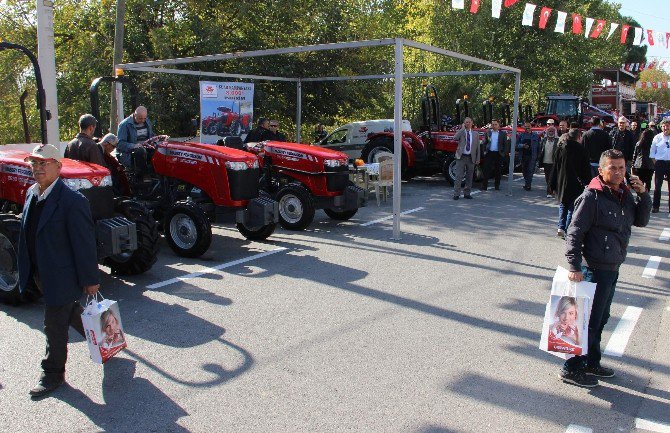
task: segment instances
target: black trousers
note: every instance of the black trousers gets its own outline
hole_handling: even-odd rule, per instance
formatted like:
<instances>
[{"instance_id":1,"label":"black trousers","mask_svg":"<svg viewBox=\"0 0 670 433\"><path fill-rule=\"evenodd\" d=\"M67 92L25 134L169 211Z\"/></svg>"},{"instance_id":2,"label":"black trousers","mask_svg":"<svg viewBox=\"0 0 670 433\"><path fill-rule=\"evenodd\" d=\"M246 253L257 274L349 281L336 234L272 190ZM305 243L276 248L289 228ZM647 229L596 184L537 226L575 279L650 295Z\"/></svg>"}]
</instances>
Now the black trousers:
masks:
<instances>
[{"instance_id":1,"label":"black trousers","mask_svg":"<svg viewBox=\"0 0 670 433\"><path fill-rule=\"evenodd\" d=\"M670 176L670 161L661 160L657 160L655 164L655 169L653 201L653 208L659 208L660 204L663 182L666 176ZM670 177L668 182L669 190L670 188Z\"/></svg>"},{"instance_id":2,"label":"black trousers","mask_svg":"<svg viewBox=\"0 0 670 433\"><path fill-rule=\"evenodd\" d=\"M499 152L495 151L489 151L484 157L482 188L483 189L488 189L488 181L492 176L494 180L494 185L496 189L499 189L501 180L502 170L502 157Z\"/></svg>"},{"instance_id":3,"label":"black trousers","mask_svg":"<svg viewBox=\"0 0 670 433\"><path fill-rule=\"evenodd\" d=\"M78 301L61 306L56 307L50 306L45 306L44 331L46 338L46 352L41 364L44 378L57 380L62 379L64 375L67 356L67 348L69 327L71 326L80 334L84 337L84 331L81 316L83 308Z\"/></svg>"}]
</instances>

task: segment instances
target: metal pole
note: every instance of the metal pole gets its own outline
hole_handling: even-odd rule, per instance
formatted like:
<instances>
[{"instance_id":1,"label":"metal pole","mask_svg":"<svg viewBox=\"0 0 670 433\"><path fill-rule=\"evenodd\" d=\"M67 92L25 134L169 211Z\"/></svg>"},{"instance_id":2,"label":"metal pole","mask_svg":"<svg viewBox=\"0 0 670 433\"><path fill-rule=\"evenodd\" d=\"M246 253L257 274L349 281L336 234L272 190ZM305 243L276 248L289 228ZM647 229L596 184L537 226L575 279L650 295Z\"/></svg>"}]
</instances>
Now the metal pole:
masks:
<instances>
[{"instance_id":1,"label":"metal pole","mask_svg":"<svg viewBox=\"0 0 670 433\"><path fill-rule=\"evenodd\" d=\"M515 162L515 154L517 139L518 112L520 88L520 73L515 73L514 106L512 125L510 157L508 176L508 196L512 196L513 177Z\"/></svg>"},{"instance_id":2,"label":"metal pole","mask_svg":"<svg viewBox=\"0 0 670 433\"><path fill-rule=\"evenodd\" d=\"M59 122L57 99L57 90L54 37L53 12L53 3L50 1L36 0L38 45L38 60L41 70L44 88L44 97L47 119L46 125L47 129L46 133L48 142L60 149Z\"/></svg>"},{"instance_id":3,"label":"metal pole","mask_svg":"<svg viewBox=\"0 0 670 433\"><path fill-rule=\"evenodd\" d=\"M123 59L124 21L125 11L125 0L117 0L113 58L112 76L116 76L116 65L121 63ZM123 117L123 107L122 82L115 82L112 87L112 92L110 112L110 132L116 133L120 122Z\"/></svg>"},{"instance_id":4,"label":"metal pole","mask_svg":"<svg viewBox=\"0 0 670 433\"><path fill-rule=\"evenodd\" d=\"M401 201L401 192L402 146L402 99L403 61L403 39L395 38L395 70L394 93L394 153L393 188L393 233L392 240L401 240L400 223Z\"/></svg>"},{"instance_id":5,"label":"metal pole","mask_svg":"<svg viewBox=\"0 0 670 433\"><path fill-rule=\"evenodd\" d=\"M617 70L617 75L616 92L616 96L615 109L619 118L622 114L622 109L620 101L620 82L619 84L620 76L620 72L621 71ZM614 119L617 121L618 123L618 119Z\"/></svg>"},{"instance_id":6,"label":"metal pole","mask_svg":"<svg viewBox=\"0 0 670 433\"><path fill-rule=\"evenodd\" d=\"M301 143L301 115L302 105L301 96L302 92L301 87L302 83L299 79L296 84L297 88L297 98L296 121L296 142Z\"/></svg>"}]
</instances>

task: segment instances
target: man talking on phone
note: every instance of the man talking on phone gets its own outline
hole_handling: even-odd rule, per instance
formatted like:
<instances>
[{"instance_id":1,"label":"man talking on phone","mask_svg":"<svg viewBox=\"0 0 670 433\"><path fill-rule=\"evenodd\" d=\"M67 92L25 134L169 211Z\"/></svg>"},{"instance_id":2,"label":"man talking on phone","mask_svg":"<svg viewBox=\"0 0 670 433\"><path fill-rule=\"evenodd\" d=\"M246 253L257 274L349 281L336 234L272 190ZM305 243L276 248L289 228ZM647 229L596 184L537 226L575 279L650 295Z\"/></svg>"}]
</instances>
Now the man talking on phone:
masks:
<instances>
[{"instance_id":1,"label":"man talking on phone","mask_svg":"<svg viewBox=\"0 0 670 433\"><path fill-rule=\"evenodd\" d=\"M566 233L566 256L569 266L569 279L576 282L585 281L596 283L595 295L591 302L592 306L588 330L588 354L571 358L566 361L560 375L564 382L583 387L594 387L598 385L598 378L609 378L615 375L614 371L600 364L601 356L600 343L603 330L610 316L610 308L619 274L620 265L624 262L632 226L643 227L650 221L651 199L642 181L636 176L630 176L630 181L626 184L626 161L623 153L619 150L611 149L603 152L599 161L598 176L594 177L584 191L576 200L572 221ZM636 197L632 194L631 189L636 192Z\"/></svg>"}]
</instances>

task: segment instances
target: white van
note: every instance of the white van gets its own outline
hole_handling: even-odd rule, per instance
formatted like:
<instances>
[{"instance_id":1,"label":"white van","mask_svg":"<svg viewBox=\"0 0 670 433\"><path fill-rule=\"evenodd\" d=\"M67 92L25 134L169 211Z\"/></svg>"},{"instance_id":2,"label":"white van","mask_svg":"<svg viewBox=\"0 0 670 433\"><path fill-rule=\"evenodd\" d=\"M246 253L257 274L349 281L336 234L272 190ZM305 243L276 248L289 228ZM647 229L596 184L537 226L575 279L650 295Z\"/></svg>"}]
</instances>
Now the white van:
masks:
<instances>
[{"instance_id":1,"label":"white van","mask_svg":"<svg viewBox=\"0 0 670 433\"><path fill-rule=\"evenodd\" d=\"M362 151L369 136L376 133L383 132L393 132L394 119L376 119L350 123L339 127L323 139L314 144L322 147L339 151L346 153L350 159L360 158ZM402 120L402 131L412 131L409 120Z\"/></svg>"}]
</instances>

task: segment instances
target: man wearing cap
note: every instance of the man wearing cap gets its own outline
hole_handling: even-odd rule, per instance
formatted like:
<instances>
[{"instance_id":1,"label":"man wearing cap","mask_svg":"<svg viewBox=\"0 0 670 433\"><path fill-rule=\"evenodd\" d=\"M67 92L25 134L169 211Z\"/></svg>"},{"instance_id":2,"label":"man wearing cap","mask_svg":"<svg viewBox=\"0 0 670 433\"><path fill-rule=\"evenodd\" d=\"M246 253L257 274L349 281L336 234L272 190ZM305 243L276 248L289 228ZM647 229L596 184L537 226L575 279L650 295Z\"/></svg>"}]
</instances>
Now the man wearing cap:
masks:
<instances>
[{"instance_id":1,"label":"man wearing cap","mask_svg":"<svg viewBox=\"0 0 670 433\"><path fill-rule=\"evenodd\" d=\"M79 302L82 294L93 295L98 291L100 279L98 269L95 230L88 201L83 195L67 187L60 178L61 163L58 149L49 144L37 146L25 160L29 162L36 183L28 189L22 214L18 253L20 291L24 293L31 281L42 291L45 305L44 328L46 339L46 353L41 363L42 373L38 383L29 393L34 398L44 396L60 386L64 382L65 366L67 355L68 331L71 325L81 336L85 336L81 319L82 307Z\"/></svg>"},{"instance_id":2,"label":"man wearing cap","mask_svg":"<svg viewBox=\"0 0 670 433\"><path fill-rule=\"evenodd\" d=\"M148 117L148 113L146 107L142 106L138 106L134 112L120 123L118 129L118 140L117 157L122 164L128 168L131 164L131 154L137 153L139 159L146 160L146 151L141 145L141 143L155 136L152 125Z\"/></svg>"},{"instance_id":3,"label":"man wearing cap","mask_svg":"<svg viewBox=\"0 0 670 433\"><path fill-rule=\"evenodd\" d=\"M130 185L123 166L119 162L111 153L117 148L118 139L115 134L108 133L102 138L98 144L103 154L106 166L110 171L115 195L118 196L122 195L127 196L131 195Z\"/></svg>"},{"instance_id":4,"label":"man wearing cap","mask_svg":"<svg viewBox=\"0 0 670 433\"><path fill-rule=\"evenodd\" d=\"M653 214L659 212L662 188L664 179L670 176L670 119L664 119L661 123L662 133L656 135L652 142L649 155L654 164L654 189L652 209ZM667 181L670 189L670 180Z\"/></svg>"},{"instance_id":5,"label":"man wearing cap","mask_svg":"<svg viewBox=\"0 0 670 433\"><path fill-rule=\"evenodd\" d=\"M98 122L92 114L85 114L80 117L78 122L80 131L74 139L69 142L64 153L64 157L81 161L94 163L99 165L106 166L102 151L93 139L94 133Z\"/></svg>"}]
</instances>

